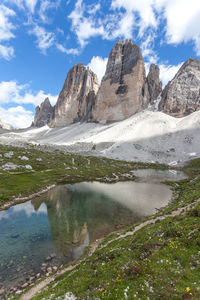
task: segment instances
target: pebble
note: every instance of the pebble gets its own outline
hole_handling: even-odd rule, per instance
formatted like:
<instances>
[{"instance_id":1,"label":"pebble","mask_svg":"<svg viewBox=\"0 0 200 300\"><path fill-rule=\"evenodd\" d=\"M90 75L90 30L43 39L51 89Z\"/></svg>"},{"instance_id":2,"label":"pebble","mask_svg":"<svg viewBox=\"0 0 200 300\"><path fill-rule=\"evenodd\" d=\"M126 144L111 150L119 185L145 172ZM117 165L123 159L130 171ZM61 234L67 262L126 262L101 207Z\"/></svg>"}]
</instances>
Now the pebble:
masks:
<instances>
[{"instance_id":1,"label":"pebble","mask_svg":"<svg viewBox=\"0 0 200 300\"><path fill-rule=\"evenodd\" d=\"M52 272L52 268L50 267L48 267L47 270L48 273L51 273Z\"/></svg>"},{"instance_id":2,"label":"pebble","mask_svg":"<svg viewBox=\"0 0 200 300\"><path fill-rule=\"evenodd\" d=\"M32 277L29 278L29 281L32 281L36 278L32 276Z\"/></svg>"},{"instance_id":3,"label":"pebble","mask_svg":"<svg viewBox=\"0 0 200 300\"><path fill-rule=\"evenodd\" d=\"M41 275L41 273L37 273L39 274L36 274L36 278L39 278Z\"/></svg>"},{"instance_id":4,"label":"pebble","mask_svg":"<svg viewBox=\"0 0 200 300\"><path fill-rule=\"evenodd\" d=\"M3 289L0 289L0 295L4 294L5 293L5 289L1 288Z\"/></svg>"},{"instance_id":5,"label":"pebble","mask_svg":"<svg viewBox=\"0 0 200 300\"><path fill-rule=\"evenodd\" d=\"M56 254L54 253L53 252L50 256L52 259L56 257Z\"/></svg>"},{"instance_id":6,"label":"pebble","mask_svg":"<svg viewBox=\"0 0 200 300\"><path fill-rule=\"evenodd\" d=\"M21 288L24 289L27 287L28 287L28 283L26 283L22 285Z\"/></svg>"},{"instance_id":7,"label":"pebble","mask_svg":"<svg viewBox=\"0 0 200 300\"><path fill-rule=\"evenodd\" d=\"M45 260L48 262L49 261L52 259L51 256L48 256ZM42 263L42 265L43 265L43 264Z\"/></svg>"}]
</instances>

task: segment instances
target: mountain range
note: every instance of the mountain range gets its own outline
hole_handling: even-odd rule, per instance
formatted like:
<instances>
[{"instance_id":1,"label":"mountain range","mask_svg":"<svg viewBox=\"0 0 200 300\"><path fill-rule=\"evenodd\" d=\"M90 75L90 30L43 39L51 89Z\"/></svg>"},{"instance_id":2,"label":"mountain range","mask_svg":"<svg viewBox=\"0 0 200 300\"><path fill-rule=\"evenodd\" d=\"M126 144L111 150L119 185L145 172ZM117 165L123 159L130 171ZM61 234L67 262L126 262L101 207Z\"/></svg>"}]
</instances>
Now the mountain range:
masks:
<instances>
[{"instance_id":1,"label":"mountain range","mask_svg":"<svg viewBox=\"0 0 200 300\"><path fill-rule=\"evenodd\" d=\"M130 40L125 41L119 40L114 46L110 53L104 77L99 86L97 76L89 68L80 63L72 67L69 71L63 87L59 95L56 105L53 108L48 98L37 107L33 124L36 128L47 124L51 127L61 127L78 122L90 122L107 123L121 121L151 106L160 111L175 117L184 117L200 109L200 61L191 57L185 62L171 81L162 90L162 84L159 78L159 67L154 64L150 65L148 76L145 75L145 66L143 57L140 48Z\"/></svg>"}]
</instances>

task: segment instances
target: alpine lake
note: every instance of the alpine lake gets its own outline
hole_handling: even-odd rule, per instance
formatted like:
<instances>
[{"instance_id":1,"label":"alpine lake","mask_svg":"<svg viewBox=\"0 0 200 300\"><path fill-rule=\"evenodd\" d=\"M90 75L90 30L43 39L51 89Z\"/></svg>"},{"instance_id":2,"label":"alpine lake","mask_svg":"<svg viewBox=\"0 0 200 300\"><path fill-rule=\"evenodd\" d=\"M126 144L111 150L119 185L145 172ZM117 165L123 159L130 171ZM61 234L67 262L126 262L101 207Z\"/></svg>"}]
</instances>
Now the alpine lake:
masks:
<instances>
[{"instance_id":1,"label":"alpine lake","mask_svg":"<svg viewBox=\"0 0 200 300\"><path fill-rule=\"evenodd\" d=\"M155 213L156 210L167 205L171 198L172 194L171 187L161 182L169 180L172 181L184 179L186 176L183 172L170 170L141 169L133 172L136 177L136 181L120 182L109 184L97 182L85 182L72 184L60 185L49 191L45 194L27 202L13 206L6 210L0 212L0 289L4 295L10 291L14 292L21 289L23 285L27 286L41 277L47 275L73 260L78 259L83 253L85 248L92 242L110 233L142 219Z\"/></svg>"}]
</instances>

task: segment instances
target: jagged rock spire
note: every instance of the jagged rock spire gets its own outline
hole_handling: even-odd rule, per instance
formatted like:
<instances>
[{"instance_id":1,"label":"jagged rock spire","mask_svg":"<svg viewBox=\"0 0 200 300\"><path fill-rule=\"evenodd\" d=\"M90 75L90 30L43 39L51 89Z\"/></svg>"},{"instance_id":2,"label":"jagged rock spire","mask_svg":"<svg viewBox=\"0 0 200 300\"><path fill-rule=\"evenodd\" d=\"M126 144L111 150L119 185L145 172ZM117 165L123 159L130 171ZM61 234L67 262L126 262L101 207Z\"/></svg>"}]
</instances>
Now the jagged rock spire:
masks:
<instances>
[{"instance_id":1,"label":"jagged rock spire","mask_svg":"<svg viewBox=\"0 0 200 300\"><path fill-rule=\"evenodd\" d=\"M52 119L53 113L53 108L49 100L49 98L46 98L41 104L41 105L36 107L36 113L34 119L33 125L37 127L41 127L47 124L49 124Z\"/></svg>"},{"instance_id":2,"label":"jagged rock spire","mask_svg":"<svg viewBox=\"0 0 200 300\"><path fill-rule=\"evenodd\" d=\"M84 121L90 118L90 112L94 103L95 99L99 87L97 77L90 69L85 67L82 63L73 66L69 71L62 90L60 94L57 102L55 107L54 116L50 126L55 127L62 127L77 121Z\"/></svg>"},{"instance_id":3,"label":"jagged rock spire","mask_svg":"<svg viewBox=\"0 0 200 300\"><path fill-rule=\"evenodd\" d=\"M148 103L148 99L143 95L145 82L145 74L144 61L140 49L137 45L133 44L131 40L123 41L124 40L119 40L110 52L105 75L102 80L95 104L92 111L93 120L99 122L109 122L122 120L147 107Z\"/></svg>"}]
</instances>

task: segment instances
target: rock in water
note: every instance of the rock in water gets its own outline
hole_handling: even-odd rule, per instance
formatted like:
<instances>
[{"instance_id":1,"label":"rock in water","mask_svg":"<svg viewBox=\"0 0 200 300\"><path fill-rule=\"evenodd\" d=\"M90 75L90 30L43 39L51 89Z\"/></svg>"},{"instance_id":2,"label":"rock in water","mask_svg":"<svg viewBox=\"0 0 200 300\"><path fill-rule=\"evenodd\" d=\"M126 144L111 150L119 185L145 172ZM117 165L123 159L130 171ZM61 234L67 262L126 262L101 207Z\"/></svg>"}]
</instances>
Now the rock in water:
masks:
<instances>
[{"instance_id":1,"label":"rock in water","mask_svg":"<svg viewBox=\"0 0 200 300\"><path fill-rule=\"evenodd\" d=\"M88 68L86 68L83 64L79 63L69 70L65 83L56 104L54 113L54 117L51 123L51 127L61 127L73 123L77 121L87 121L90 117L91 112L96 96L99 87L98 82L97 76Z\"/></svg>"},{"instance_id":2,"label":"rock in water","mask_svg":"<svg viewBox=\"0 0 200 300\"><path fill-rule=\"evenodd\" d=\"M107 122L123 120L147 107L149 101L146 96L145 87L145 74L144 61L140 49L137 45L133 44L131 40L127 41L119 40L110 53L108 61L105 75L102 80L95 104L92 110L92 115L93 121L102 122Z\"/></svg>"},{"instance_id":3,"label":"rock in water","mask_svg":"<svg viewBox=\"0 0 200 300\"><path fill-rule=\"evenodd\" d=\"M36 113L34 119L33 126L40 127L41 127L49 123L52 119L53 114L53 110L54 110L49 100L49 98L46 98L41 104L41 105L36 107Z\"/></svg>"},{"instance_id":4,"label":"rock in water","mask_svg":"<svg viewBox=\"0 0 200 300\"><path fill-rule=\"evenodd\" d=\"M162 83L159 78L160 72L160 70L158 66L154 64L151 64L150 66L149 73L146 80L148 91L148 96L150 103L153 103L158 97L162 91Z\"/></svg>"},{"instance_id":5,"label":"rock in water","mask_svg":"<svg viewBox=\"0 0 200 300\"><path fill-rule=\"evenodd\" d=\"M184 63L175 76L167 85L162 93L162 99L159 105L159 109L165 113L175 117L183 117L191 113L200 109L200 60L190 58Z\"/></svg>"}]
</instances>

